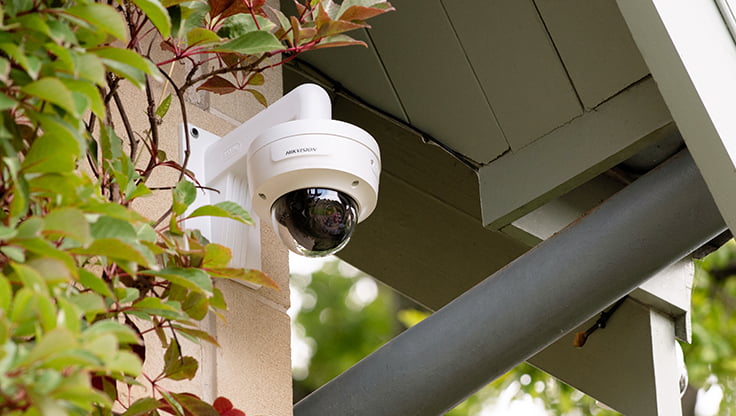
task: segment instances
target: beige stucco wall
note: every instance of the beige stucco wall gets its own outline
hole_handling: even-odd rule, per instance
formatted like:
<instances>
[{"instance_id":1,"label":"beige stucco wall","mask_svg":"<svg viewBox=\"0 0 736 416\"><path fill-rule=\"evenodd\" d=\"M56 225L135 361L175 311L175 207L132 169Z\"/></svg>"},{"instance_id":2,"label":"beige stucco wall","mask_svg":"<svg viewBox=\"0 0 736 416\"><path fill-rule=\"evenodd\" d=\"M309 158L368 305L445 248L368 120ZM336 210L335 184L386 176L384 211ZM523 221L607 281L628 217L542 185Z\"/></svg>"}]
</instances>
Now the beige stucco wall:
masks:
<instances>
[{"instance_id":1,"label":"beige stucco wall","mask_svg":"<svg viewBox=\"0 0 736 416\"><path fill-rule=\"evenodd\" d=\"M211 402L218 396L225 396L248 415L285 416L292 414L291 368L290 357L290 321L286 311L289 306L288 257L285 249L278 241L269 227L263 227L261 232L262 248L262 267L281 287L280 292L267 288L253 289L232 281L217 281L216 285L224 292L228 306L224 320L211 315L201 325L218 339L220 349L205 343L198 345L190 343L184 346L185 354L193 356L200 362L199 375L193 380L166 385L174 392L192 392ZM218 135L223 135L262 109L261 105L246 92L220 96L204 93L187 94L187 112L189 123ZM160 128L162 149L172 158L179 153L179 130L181 123L181 113L175 98L169 112ZM123 90L123 100L129 105L129 116L138 131L146 129L146 119L139 109L147 103L144 93L133 88ZM135 208L152 220L162 215L170 201L170 191L163 191L137 201ZM146 338L147 350L145 373L156 376L163 367L159 340L154 335ZM267 83L261 89L270 103L282 96L281 76L279 71L272 71L266 74ZM173 186L179 173L172 169L159 168L148 184L152 186ZM157 101L166 83L158 81L155 85ZM173 67L173 77L181 76L183 67L178 64Z\"/></svg>"}]
</instances>

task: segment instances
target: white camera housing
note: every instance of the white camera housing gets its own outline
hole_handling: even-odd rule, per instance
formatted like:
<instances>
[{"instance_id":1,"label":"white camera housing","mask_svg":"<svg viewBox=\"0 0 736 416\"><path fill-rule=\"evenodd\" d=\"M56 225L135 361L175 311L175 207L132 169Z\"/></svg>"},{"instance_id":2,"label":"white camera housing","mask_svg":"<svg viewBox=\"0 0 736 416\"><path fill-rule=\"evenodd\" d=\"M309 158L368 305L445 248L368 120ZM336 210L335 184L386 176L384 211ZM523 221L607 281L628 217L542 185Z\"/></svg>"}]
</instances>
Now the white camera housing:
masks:
<instances>
[{"instance_id":1,"label":"white camera housing","mask_svg":"<svg viewBox=\"0 0 736 416\"><path fill-rule=\"evenodd\" d=\"M254 216L259 225L272 217L274 204L282 197L294 191L323 189L336 191L344 202L354 202L354 223L361 222L371 214L376 207L381 166L380 153L377 143L367 132L351 124L331 119L331 104L326 91L313 84L303 84L222 138L191 126L189 130L191 154L188 166L202 186L220 191L206 190L198 193L198 197L191 209L204 205L229 200L239 203ZM208 239L233 248L233 266L255 268L260 267L259 233L252 226L249 230L234 221L220 218L196 218L188 221L187 226L200 229ZM303 255L312 256L329 254L342 248L347 240L333 250L311 250L291 235L274 221L276 233L291 250ZM341 209L328 202L331 218L340 217ZM316 215L303 204L298 205L305 218ZM182 131L182 153L186 145L186 132Z\"/></svg>"}]
</instances>

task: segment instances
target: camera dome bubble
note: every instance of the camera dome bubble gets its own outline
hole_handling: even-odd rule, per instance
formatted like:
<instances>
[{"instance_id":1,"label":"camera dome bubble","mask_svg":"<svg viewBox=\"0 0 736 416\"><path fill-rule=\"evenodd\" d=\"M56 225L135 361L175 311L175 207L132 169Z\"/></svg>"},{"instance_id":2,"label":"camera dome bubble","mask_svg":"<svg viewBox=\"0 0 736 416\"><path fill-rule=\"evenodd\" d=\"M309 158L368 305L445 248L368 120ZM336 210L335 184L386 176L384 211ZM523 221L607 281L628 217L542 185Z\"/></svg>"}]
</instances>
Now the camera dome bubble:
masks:
<instances>
[{"instance_id":1,"label":"camera dome bubble","mask_svg":"<svg viewBox=\"0 0 736 416\"><path fill-rule=\"evenodd\" d=\"M281 239L289 249L299 254L310 257L320 257L335 253L341 249L347 244L357 222L357 203L347 194L335 190L322 188L307 188L293 191L282 196L275 201L271 208L271 217L274 228Z\"/></svg>"}]
</instances>

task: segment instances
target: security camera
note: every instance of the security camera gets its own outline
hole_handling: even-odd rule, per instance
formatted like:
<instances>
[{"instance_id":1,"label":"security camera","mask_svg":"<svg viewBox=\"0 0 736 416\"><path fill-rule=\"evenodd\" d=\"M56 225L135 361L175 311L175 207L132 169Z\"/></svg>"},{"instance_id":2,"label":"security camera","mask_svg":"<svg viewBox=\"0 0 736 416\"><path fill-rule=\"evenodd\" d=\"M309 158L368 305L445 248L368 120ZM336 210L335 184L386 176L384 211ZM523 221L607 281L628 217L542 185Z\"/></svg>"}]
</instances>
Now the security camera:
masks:
<instances>
[{"instance_id":1,"label":"security camera","mask_svg":"<svg viewBox=\"0 0 736 416\"><path fill-rule=\"evenodd\" d=\"M362 222L374 211L377 202L381 164L379 147L371 135L357 126L331 119L331 104L326 91L313 84L303 84L222 138L210 137L199 128L197 139L191 139L192 155L189 166L206 189L218 189L219 193L207 192L194 206L232 199L241 204L264 223L270 223L276 234L291 251L309 257L323 256L337 252L347 244L357 223ZM211 241L222 242L230 246L239 245L240 234L250 232L239 229L239 225L225 222L220 218L213 218L209 224L197 223ZM253 247L256 238L251 231L251 242L241 242L248 247L249 257L260 256ZM254 261L238 260L234 249L234 261L240 266L252 267Z\"/></svg>"},{"instance_id":2,"label":"security camera","mask_svg":"<svg viewBox=\"0 0 736 416\"><path fill-rule=\"evenodd\" d=\"M374 210L377 202L380 168L380 153L377 143L367 132L351 124L328 119L303 119L283 123L266 130L253 141L248 152L247 167L248 186L254 196L253 207L257 215L263 219L269 218L276 233L290 250L306 256L322 256L336 252L346 245L356 224L368 217Z\"/></svg>"}]
</instances>

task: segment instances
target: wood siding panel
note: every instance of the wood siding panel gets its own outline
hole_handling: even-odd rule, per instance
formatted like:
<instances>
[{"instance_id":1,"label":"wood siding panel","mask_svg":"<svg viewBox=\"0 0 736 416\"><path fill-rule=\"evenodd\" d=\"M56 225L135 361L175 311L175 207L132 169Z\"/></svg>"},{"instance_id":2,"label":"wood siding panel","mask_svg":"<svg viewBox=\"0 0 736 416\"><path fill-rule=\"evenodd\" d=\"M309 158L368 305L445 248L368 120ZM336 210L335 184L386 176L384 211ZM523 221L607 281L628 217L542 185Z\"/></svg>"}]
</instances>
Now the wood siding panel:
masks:
<instances>
[{"instance_id":1,"label":"wood siding panel","mask_svg":"<svg viewBox=\"0 0 736 416\"><path fill-rule=\"evenodd\" d=\"M470 2L451 0L443 3L478 79L513 150L517 150L582 113L582 107L534 5L533 0L491 0Z\"/></svg>"},{"instance_id":2,"label":"wood siding panel","mask_svg":"<svg viewBox=\"0 0 736 416\"><path fill-rule=\"evenodd\" d=\"M368 104L378 108L396 118L405 122L409 121L395 91L381 62L376 49L366 31L362 29L349 34L354 38L368 43L368 48L356 46L311 51L300 56L298 60L303 61L316 68L320 72L336 82Z\"/></svg>"},{"instance_id":3,"label":"wood siding panel","mask_svg":"<svg viewBox=\"0 0 736 416\"><path fill-rule=\"evenodd\" d=\"M509 148L491 108L484 95L446 14L439 0L394 0L396 11L383 16L374 22L370 34L412 125L433 136L455 150L478 162L485 163L493 160Z\"/></svg>"},{"instance_id":4,"label":"wood siding panel","mask_svg":"<svg viewBox=\"0 0 736 416\"><path fill-rule=\"evenodd\" d=\"M648 70L614 0L535 0L538 8L576 89L586 108L594 108L599 104L648 74Z\"/></svg>"},{"instance_id":5,"label":"wood siding panel","mask_svg":"<svg viewBox=\"0 0 736 416\"><path fill-rule=\"evenodd\" d=\"M672 118L653 80L647 78L607 101L594 111L589 112L538 140L518 152L510 153L479 169L482 214L484 225L494 229L500 229L556 197L574 188L631 156L648 144L672 133Z\"/></svg>"}]
</instances>

